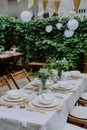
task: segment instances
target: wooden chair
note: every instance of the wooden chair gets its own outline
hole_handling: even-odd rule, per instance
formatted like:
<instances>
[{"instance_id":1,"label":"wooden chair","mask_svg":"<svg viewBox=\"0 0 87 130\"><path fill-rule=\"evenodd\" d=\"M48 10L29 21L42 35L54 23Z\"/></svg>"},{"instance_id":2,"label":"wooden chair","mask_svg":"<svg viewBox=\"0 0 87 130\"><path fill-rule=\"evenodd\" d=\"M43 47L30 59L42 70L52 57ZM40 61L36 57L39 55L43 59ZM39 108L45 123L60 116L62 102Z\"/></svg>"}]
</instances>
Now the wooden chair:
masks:
<instances>
[{"instance_id":1,"label":"wooden chair","mask_svg":"<svg viewBox=\"0 0 87 130\"><path fill-rule=\"evenodd\" d=\"M85 130L87 129L83 128L73 125L69 123L66 123L64 128L62 129L65 130Z\"/></svg>"},{"instance_id":2,"label":"wooden chair","mask_svg":"<svg viewBox=\"0 0 87 130\"><path fill-rule=\"evenodd\" d=\"M12 87L7 77L5 75L1 77L0 78L0 87L5 86L3 85L7 85L9 89L12 89Z\"/></svg>"},{"instance_id":3,"label":"wooden chair","mask_svg":"<svg viewBox=\"0 0 87 130\"><path fill-rule=\"evenodd\" d=\"M87 129L87 119L80 118L76 116L74 116L70 114L68 116L68 122L75 125L82 127ZM78 108L78 112L79 110L80 105ZM85 107L85 106L84 105L84 107ZM74 109L74 108L73 107L73 109ZM87 111L87 108L86 109Z\"/></svg>"},{"instance_id":4,"label":"wooden chair","mask_svg":"<svg viewBox=\"0 0 87 130\"><path fill-rule=\"evenodd\" d=\"M86 129L87 127L87 119L83 119L75 117L71 115L68 116L68 121L72 123L77 125L84 126ZM79 107L81 107L81 106L85 108L85 106L87 111L87 99L84 98L83 100L82 95L87 93L87 92L83 92L81 96L76 103L77 106L78 104L78 110L79 112ZM74 108L73 107L73 109L74 109Z\"/></svg>"},{"instance_id":5,"label":"wooden chair","mask_svg":"<svg viewBox=\"0 0 87 130\"><path fill-rule=\"evenodd\" d=\"M68 122L75 125L82 127L87 129L87 120L74 117L70 115L68 117Z\"/></svg>"},{"instance_id":6,"label":"wooden chair","mask_svg":"<svg viewBox=\"0 0 87 130\"><path fill-rule=\"evenodd\" d=\"M0 87L2 91L0 91L0 96L4 95L2 94L4 93L10 89L11 91L12 87L7 77L5 75L1 77L0 78Z\"/></svg>"},{"instance_id":7,"label":"wooden chair","mask_svg":"<svg viewBox=\"0 0 87 130\"><path fill-rule=\"evenodd\" d=\"M27 73L25 69L21 69L23 70L16 71L18 72L10 73L10 75L17 89L20 89L20 86L17 81L21 79L25 78L29 81L27 82L31 82L31 78L30 78L28 73Z\"/></svg>"},{"instance_id":8,"label":"wooden chair","mask_svg":"<svg viewBox=\"0 0 87 130\"><path fill-rule=\"evenodd\" d=\"M87 97L86 94L87 96L87 92L83 92L80 98L78 99L77 103L78 105L87 106ZM86 97L85 97L85 96L86 96Z\"/></svg>"},{"instance_id":9,"label":"wooden chair","mask_svg":"<svg viewBox=\"0 0 87 130\"><path fill-rule=\"evenodd\" d=\"M79 98L78 102L77 100L78 105L87 106L87 100L80 98Z\"/></svg>"}]
</instances>

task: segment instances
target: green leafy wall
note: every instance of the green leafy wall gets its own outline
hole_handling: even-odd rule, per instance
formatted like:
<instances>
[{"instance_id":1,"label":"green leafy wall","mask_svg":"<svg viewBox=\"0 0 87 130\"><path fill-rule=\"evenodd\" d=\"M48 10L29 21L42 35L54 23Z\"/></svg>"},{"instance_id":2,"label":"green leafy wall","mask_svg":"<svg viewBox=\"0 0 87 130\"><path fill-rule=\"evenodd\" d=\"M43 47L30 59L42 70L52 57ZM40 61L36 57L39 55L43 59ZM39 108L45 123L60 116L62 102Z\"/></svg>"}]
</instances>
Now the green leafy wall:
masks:
<instances>
[{"instance_id":1,"label":"green leafy wall","mask_svg":"<svg viewBox=\"0 0 87 130\"><path fill-rule=\"evenodd\" d=\"M70 69L82 69L83 63L83 54L87 52L87 20L85 17L83 22L78 17L74 17L79 21L79 26L77 30L75 32L73 36L74 37L69 38L65 37L64 32L67 27L66 25L69 20L69 18L58 19L58 17L54 17L42 19L38 19L34 21L30 21L29 23L25 23L20 20L13 17L7 16L0 16L0 45L4 45L6 50L8 50L12 45L16 45L19 49L20 51L24 52L23 62L24 64L33 61L43 61L52 62L56 59L59 59L63 57L66 57L69 62ZM48 25L52 25L53 27L53 28L52 32L48 33L45 31L45 27ZM56 27L56 24L60 21L63 25L61 29L62 30L58 30Z\"/></svg>"}]
</instances>

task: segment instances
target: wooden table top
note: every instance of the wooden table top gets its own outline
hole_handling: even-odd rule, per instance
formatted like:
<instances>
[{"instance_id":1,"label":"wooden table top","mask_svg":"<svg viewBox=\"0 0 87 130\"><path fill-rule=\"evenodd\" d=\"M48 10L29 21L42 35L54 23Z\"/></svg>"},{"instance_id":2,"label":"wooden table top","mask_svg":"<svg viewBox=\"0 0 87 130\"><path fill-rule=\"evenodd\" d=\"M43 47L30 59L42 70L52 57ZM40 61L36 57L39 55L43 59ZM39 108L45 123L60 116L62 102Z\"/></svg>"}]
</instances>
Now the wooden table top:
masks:
<instances>
[{"instance_id":1,"label":"wooden table top","mask_svg":"<svg viewBox=\"0 0 87 130\"><path fill-rule=\"evenodd\" d=\"M22 54L24 53L17 52L13 53L15 52L11 53L5 53L7 54L4 53L0 55L0 59L5 59L15 57L24 55Z\"/></svg>"}]
</instances>

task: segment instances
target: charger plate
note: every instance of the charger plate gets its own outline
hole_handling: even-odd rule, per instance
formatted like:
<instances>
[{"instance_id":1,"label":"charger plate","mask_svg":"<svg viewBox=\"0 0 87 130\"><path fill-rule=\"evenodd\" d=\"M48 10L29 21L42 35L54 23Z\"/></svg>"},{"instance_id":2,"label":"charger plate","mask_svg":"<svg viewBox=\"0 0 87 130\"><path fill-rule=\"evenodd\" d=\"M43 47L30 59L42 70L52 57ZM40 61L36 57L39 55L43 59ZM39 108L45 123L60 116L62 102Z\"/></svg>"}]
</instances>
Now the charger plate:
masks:
<instances>
[{"instance_id":1,"label":"charger plate","mask_svg":"<svg viewBox=\"0 0 87 130\"><path fill-rule=\"evenodd\" d=\"M75 106L72 110L70 114L71 115L77 118L86 119L87 119L87 107L83 106Z\"/></svg>"},{"instance_id":2,"label":"charger plate","mask_svg":"<svg viewBox=\"0 0 87 130\"><path fill-rule=\"evenodd\" d=\"M61 91L69 91L73 89L73 86L60 86L54 85L53 88Z\"/></svg>"},{"instance_id":3,"label":"charger plate","mask_svg":"<svg viewBox=\"0 0 87 130\"><path fill-rule=\"evenodd\" d=\"M77 75L75 76L76 75L72 76L74 75L67 76L72 79L78 78L82 78L83 76L83 74L79 74L77 77Z\"/></svg>"},{"instance_id":4,"label":"charger plate","mask_svg":"<svg viewBox=\"0 0 87 130\"><path fill-rule=\"evenodd\" d=\"M40 97L37 97L36 99L32 101L32 104L36 106L41 107L47 108L54 107L58 105L59 105L60 101L59 103L58 99L55 98L50 104L44 104L40 103L39 99L40 101Z\"/></svg>"},{"instance_id":5,"label":"charger plate","mask_svg":"<svg viewBox=\"0 0 87 130\"><path fill-rule=\"evenodd\" d=\"M16 99L10 98L6 95L3 96L2 99L3 100L7 102L19 102L23 101L27 99L27 94L25 94L21 95L18 99L17 97Z\"/></svg>"}]
</instances>

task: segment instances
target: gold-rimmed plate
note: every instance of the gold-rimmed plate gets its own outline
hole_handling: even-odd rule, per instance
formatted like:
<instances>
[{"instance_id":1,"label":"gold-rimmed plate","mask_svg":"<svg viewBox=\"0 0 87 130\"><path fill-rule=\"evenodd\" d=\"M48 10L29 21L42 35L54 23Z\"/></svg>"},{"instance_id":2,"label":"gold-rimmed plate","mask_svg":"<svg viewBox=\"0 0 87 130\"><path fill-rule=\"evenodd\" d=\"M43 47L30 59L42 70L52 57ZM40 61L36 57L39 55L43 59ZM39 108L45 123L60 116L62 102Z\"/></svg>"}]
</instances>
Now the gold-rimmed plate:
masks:
<instances>
[{"instance_id":1,"label":"gold-rimmed plate","mask_svg":"<svg viewBox=\"0 0 87 130\"><path fill-rule=\"evenodd\" d=\"M4 95L2 98L2 100L6 101L7 102L21 102L27 99L28 98L27 94L24 94L22 95L18 98L14 99L16 98L9 98L8 95Z\"/></svg>"},{"instance_id":2,"label":"gold-rimmed plate","mask_svg":"<svg viewBox=\"0 0 87 130\"><path fill-rule=\"evenodd\" d=\"M41 107L47 108L54 107L58 105L59 105L60 101L59 100L55 98L50 104L44 104L40 102L40 99L42 98L38 97L32 101L32 104L36 106Z\"/></svg>"},{"instance_id":3,"label":"gold-rimmed plate","mask_svg":"<svg viewBox=\"0 0 87 130\"><path fill-rule=\"evenodd\" d=\"M64 91L69 91L73 89L73 86L58 86L57 85L53 86L54 89Z\"/></svg>"}]
</instances>

